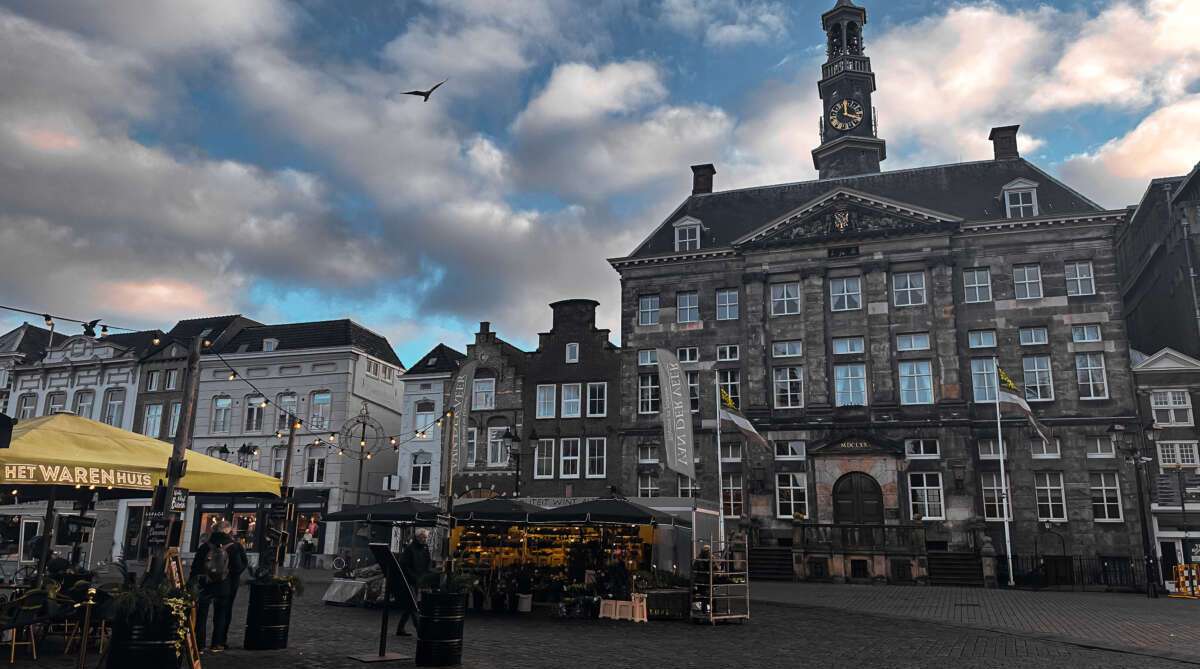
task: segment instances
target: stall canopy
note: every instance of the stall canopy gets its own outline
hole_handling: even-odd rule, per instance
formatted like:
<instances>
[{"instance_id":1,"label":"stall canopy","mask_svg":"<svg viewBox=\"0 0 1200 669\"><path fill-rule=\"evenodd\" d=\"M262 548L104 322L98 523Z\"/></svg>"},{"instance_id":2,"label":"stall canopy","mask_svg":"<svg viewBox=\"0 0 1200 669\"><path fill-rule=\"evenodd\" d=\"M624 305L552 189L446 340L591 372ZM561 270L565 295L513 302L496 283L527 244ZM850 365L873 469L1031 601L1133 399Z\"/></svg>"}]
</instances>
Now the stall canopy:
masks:
<instances>
[{"instance_id":1,"label":"stall canopy","mask_svg":"<svg viewBox=\"0 0 1200 669\"><path fill-rule=\"evenodd\" d=\"M148 495L158 481L166 479L166 464L172 452L171 444L71 414L61 413L19 422L14 428L10 448L0 450L0 485L5 493L14 490L24 500L42 497L51 487L93 489L103 497ZM240 493L252 495L279 496L280 480L221 460L190 451L187 455L187 472L179 485L193 493Z\"/></svg>"},{"instance_id":2,"label":"stall canopy","mask_svg":"<svg viewBox=\"0 0 1200 669\"><path fill-rule=\"evenodd\" d=\"M610 523L640 525L650 525L655 524L688 526L687 521L621 498L601 498L529 514L529 522L535 524L568 523Z\"/></svg>"},{"instance_id":3,"label":"stall canopy","mask_svg":"<svg viewBox=\"0 0 1200 669\"><path fill-rule=\"evenodd\" d=\"M330 514L325 517L325 521L405 522L431 524L435 524L437 519L438 511L437 507L409 497L405 497L377 504L347 509Z\"/></svg>"},{"instance_id":4,"label":"stall canopy","mask_svg":"<svg viewBox=\"0 0 1200 669\"><path fill-rule=\"evenodd\" d=\"M528 523L530 515L544 510L540 507L511 498L499 497L494 497L474 502L462 503L455 507L454 514L455 519L466 522Z\"/></svg>"}]
</instances>

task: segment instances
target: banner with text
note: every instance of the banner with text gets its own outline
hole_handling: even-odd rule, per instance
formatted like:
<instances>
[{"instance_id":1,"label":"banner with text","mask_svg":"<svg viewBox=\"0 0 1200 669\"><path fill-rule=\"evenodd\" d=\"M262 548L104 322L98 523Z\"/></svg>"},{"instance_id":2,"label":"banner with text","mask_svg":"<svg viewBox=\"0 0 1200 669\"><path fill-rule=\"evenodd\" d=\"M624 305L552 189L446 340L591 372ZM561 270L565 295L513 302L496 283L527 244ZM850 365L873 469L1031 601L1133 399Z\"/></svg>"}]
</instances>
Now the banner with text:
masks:
<instances>
[{"instance_id":1,"label":"banner with text","mask_svg":"<svg viewBox=\"0 0 1200 669\"><path fill-rule=\"evenodd\" d=\"M471 360L464 363L456 376L452 390L450 411L452 411L452 434L449 448L453 449L449 454L455 467L460 469L466 464L458 458L457 453L467 451L461 444L468 438L469 419L474 377L479 362ZM421 425L416 429L422 429Z\"/></svg>"},{"instance_id":2,"label":"banner with text","mask_svg":"<svg viewBox=\"0 0 1200 669\"><path fill-rule=\"evenodd\" d=\"M154 476L162 476L161 472L153 473L142 471L109 467L94 467L13 463L3 465L3 477L0 481L2 485L35 484L70 484L78 486L97 486L127 489L152 489Z\"/></svg>"},{"instance_id":3,"label":"banner with text","mask_svg":"<svg viewBox=\"0 0 1200 669\"><path fill-rule=\"evenodd\" d=\"M695 480L693 426L690 395L687 386L685 372L681 369L679 361L673 352L660 348L657 353L664 440L663 448L666 467Z\"/></svg>"}]
</instances>

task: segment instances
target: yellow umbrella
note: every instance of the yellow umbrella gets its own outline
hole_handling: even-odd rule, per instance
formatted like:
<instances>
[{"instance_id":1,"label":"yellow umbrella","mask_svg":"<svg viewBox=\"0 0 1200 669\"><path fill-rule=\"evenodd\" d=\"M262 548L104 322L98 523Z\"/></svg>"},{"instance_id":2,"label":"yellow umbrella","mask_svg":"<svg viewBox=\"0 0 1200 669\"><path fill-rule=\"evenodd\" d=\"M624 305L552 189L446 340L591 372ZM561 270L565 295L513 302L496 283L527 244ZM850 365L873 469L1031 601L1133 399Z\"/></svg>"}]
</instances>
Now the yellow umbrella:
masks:
<instances>
[{"instance_id":1,"label":"yellow umbrella","mask_svg":"<svg viewBox=\"0 0 1200 669\"><path fill-rule=\"evenodd\" d=\"M161 441L71 414L62 413L19 422L14 428L10 448L0 450L0 492L18 488L24 498L27 487L56 485L101 491L151 491L157 482L166 479L166 465L173 447ZM231 493L280 495L280 480L190 450L187 454L187 472L179 485L193 493Z\"/></svg>"}]
</instances>

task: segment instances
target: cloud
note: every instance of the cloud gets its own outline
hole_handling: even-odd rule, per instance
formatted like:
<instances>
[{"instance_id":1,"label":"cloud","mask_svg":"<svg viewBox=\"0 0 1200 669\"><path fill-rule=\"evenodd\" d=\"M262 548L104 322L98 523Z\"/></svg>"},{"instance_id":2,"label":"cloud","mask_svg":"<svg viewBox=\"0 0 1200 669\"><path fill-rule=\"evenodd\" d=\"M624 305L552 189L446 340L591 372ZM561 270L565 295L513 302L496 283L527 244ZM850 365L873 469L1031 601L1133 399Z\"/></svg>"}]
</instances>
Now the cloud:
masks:
<instances>
[{"instance_id":1,"label":"cloud","mask_svg":"<svg viewBox=\"0 0 1200 669\"><path fill-rule=\"evenodd\" d=\"M705 46L727 49L753 43L779 42L787 38L788 15L784 3L755 0L736 0L732 2L717 0L663 0L660 7L660 19L675 30L688 34L702 34Z\"/></svg>"}]
</instances>

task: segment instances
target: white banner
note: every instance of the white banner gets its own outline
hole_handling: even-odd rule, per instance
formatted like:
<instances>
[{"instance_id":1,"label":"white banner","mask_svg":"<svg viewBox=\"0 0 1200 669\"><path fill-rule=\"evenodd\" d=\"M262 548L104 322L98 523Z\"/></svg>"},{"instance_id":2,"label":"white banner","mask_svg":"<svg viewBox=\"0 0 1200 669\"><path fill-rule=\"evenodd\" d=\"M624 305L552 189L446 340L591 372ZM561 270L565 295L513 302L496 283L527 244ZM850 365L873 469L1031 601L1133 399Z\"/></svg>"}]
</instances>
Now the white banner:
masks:
<instances>
[{"instance_id":1,"label":"white banner","mask_svg":"<svg viewBox=\"0 0 1200 669\"><path fill-rule=\"evenodd\" d=\"M473 359L464 363L460 369L454 381L451 398L452 424L452 433L449 447L453 449L449 455L453 460L455 468L460 470L465 467L466 463L458 458L458 452L466 453L466 449L463 443L468 437L469 419L473 388L473 382L478 362Z\"/></svg>"},{"instance_id":2,"label":"white banner","mask_svg":"<svg viewBox=\"0 0 1200 669\"><path fill-rule=\"evenodd\" d=\"M686 381L686 376L673 352L661 348L657 350L661 405L661 413L664 431L664 451L665 467L695 480L693 425L690 397Z\"/></svg>"}]
</instances>

